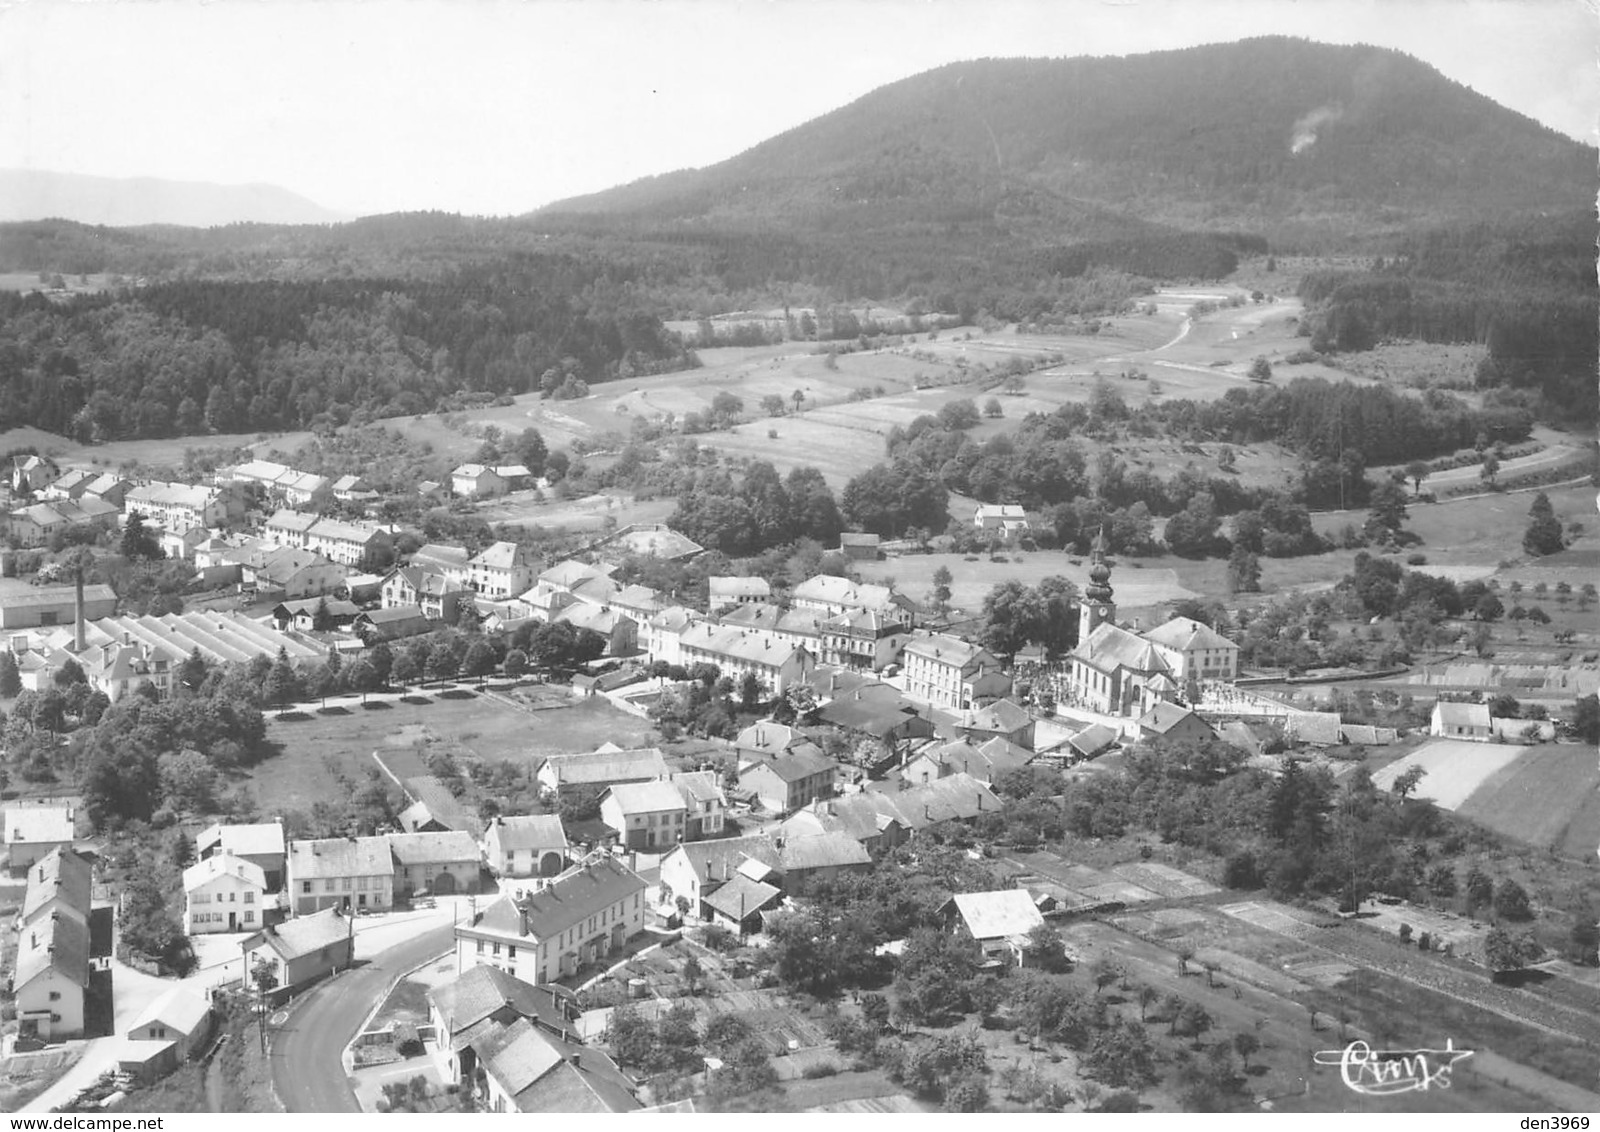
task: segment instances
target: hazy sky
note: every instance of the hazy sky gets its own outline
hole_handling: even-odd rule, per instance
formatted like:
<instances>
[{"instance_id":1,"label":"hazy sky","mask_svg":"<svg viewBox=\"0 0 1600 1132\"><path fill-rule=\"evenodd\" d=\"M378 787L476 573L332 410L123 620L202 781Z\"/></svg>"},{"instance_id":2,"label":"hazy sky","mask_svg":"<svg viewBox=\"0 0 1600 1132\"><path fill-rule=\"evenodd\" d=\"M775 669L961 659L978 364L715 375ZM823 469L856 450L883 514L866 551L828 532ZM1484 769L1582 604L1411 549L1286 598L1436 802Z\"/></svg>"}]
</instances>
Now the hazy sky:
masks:
<instances>
[{"instance_id":1,"label":"hazy sky","mask_svg":"<svg viewBox=\"0 0 1600 1132\"><path fill-rule=\"evenodd\" d=\"M1011 56L1121 55L1271 34L1395 47L1513 109L1592 144L1600 111L1600 15L1589 0L686 0L0 0L0 166L94 174L281 185L329 207L359 214L429 207L468 213L514 213L653 173L714 163L897 79L958 59Z\"/></svg>"}]
</instances>

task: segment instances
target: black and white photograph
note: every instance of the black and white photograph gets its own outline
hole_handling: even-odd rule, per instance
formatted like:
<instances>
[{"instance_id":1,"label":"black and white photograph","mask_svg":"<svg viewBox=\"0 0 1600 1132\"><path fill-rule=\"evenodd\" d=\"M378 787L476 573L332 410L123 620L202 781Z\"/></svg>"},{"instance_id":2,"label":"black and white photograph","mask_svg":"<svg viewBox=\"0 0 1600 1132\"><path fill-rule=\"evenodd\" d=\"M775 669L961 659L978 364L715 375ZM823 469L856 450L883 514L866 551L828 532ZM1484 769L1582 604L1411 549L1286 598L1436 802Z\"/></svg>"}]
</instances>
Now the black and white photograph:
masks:
<instances>
[{"instance_id":1,"label":"black and white photograph","mask_svg":"<svg viewBox=\"0 0 1600 1132\"><path fill-rule=\"evenodd\" d=\"M647 1115L731 1121L769 1113L902 1125L925 1114L1189 1119L1188 1114L1341 1115L1578 1132L1600 1117L1600 1L1529 0L0 0L0 1108L19 1127L180 1132L238 1114Z\"/></svg>"}]
</instances>

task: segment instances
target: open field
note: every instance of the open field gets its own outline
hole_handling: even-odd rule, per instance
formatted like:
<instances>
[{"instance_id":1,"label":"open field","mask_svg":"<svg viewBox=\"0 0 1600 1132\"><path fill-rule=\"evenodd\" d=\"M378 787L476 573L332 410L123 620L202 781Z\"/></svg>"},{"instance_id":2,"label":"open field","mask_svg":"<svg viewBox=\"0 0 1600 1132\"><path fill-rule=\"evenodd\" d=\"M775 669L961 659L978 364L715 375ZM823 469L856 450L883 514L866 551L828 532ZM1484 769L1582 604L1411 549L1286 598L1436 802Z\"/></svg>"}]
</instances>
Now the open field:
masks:
<instances>
[{"instance_id":1,"label":"open field","mask_svg":"<svg viewBox=\"0 0 1600 1132\"><path fill-rule=\"evenodd\" d=\"M1509 745L1437 738L1403 758L1389 764L1373 775L1373 782L1381 789L1388 790L1397 777L1414 766L1421 766L1427 772L1415 791L1417 797L1431 799L1436 805L1453 811L1459 809L1475 791L1499 771L1516 761L1528 748Z\"/></svg>"},{"instance_id":2,"label":"open field","mask_svg":"<svg viewBox=\"0 0 1600 1132\"><path fill-rule=\"evenodd\" d=\"M624 494L601 493L567 501L549 498L539 501L533 492L517 492L476 508L476 515L488 523L541 527L553 531L598 533L606 529L608 519L620 527L632 524L664 523L676 508L676 500L669 498L638 500Z\"/></svg>"},{"instance_id":3,"label":"open field","mask_svg":"<svg viewBox=\"0 0 1600 1132\"><path fill-rule=\"evenodd\" d=\"M30 427L0 431L0 452L30 446L62 463L115 468L132 461L149 467L181 465L187 448L250 448L259 455L274 449L290 452L312 438L311 432L216 434L157 439L114 441L96 445L83 445L69 438Z\"/></svg>"},{"instance_id":4,"label":"open field","mask_svg":"<svg viewBox=\"0 0 1600 1132\"><path fill-rule=\"evenodd\" d=\"M391 745L391 736L407 746L420 733L447 745L449 749L487 760L511 759L527 765L550 754L591 750L609 740L625 748L643 743L652 732L648 722L615 709L599 698L572 702L571 706L529 713L482 694L459 700L432 700L427 706L387 700L388 708L365 709L350 701L348 715L316 715L299 722L281 722L269 714L267 739L281 750L237 778L251 787L259 810L268 814L293 809L309 810L317 800L339 795L342 790L336 772L355 779L372 766L368 752Z\"/></svg>"},{"instance_id":5,"label":"open field","mask_svg":"<svg viewBox=\"0 0 1600 1132\"><path fill-rule=\"evenodd\" d=\"M969 563L961 554L910 555L856 564L863 581L882 583L892 578L898 588L918 601L929 601L933 587L932 576L942 565L952 573L952 605L966 611L977 611L992 586L1011 579L1032 586L1048 575L1063 575L1081 588L1088 584L1088 559L1058 551L1006 551L1004 563L993 563L986 554ZM1181 585L1171 569L1160 567L1134 569L1124 561L1114 573L1113 583L1119 608L1145 608L1199 595Z\"/></svg>"},{"instance_id":6,"label":"open field","mask_svg":"<svg viewBox=\"0 0 1600 1132\"><path fill-rule=\"evenodd\" d=\"M1593 749L1584 745L1563 744L1532 747L1487 778L1455 808L1457 813L1508 837L1540 847L1559 848L1572 837L1582 837L1586 858L1600 845L1600 829L1593 825L1595 806L1584 816L1584 803L1591 801L1600 789L1600 767ZM1426 778L1420 789L1427 790Z\"/></svg>"}]
</instances>

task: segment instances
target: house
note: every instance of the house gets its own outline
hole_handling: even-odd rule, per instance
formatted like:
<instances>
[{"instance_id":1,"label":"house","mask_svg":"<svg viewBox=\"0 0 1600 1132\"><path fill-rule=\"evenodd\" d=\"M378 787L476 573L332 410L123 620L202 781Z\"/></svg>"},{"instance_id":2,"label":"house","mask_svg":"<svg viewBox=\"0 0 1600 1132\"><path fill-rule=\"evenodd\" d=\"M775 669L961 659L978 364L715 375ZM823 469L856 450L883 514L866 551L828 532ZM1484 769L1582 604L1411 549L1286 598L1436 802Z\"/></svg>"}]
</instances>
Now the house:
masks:
<instances>
[{"instance_id":1,"label":"house","mask_svg":"<svg viewBox=\"0 0 1600 1132\"><path fill-rule=\"evenodd\" d=\"M637 623L621 611L576 601L556 613L550 620L571 624L574 629L591 631L605 640L604 656L631 656L637 652Z\"/></svg>"},{"instance_id":2,"label":"house","mask_svg":"<svg viewBox=\"0 0 1600 1132\"><path fill-rule=\"evenodd\" d=\"M566 787L586 786L601 787L667 778L672 771L658 748L619 749L609 744L593 752L547 756L535 769L535 779L543 789L554 792Z\"/></svg>"},{"instance_id":3,"label":"house","mask_svg":"<svg viewBox=\"0 0 1600 1132\"><path fill-rule=\"evenodd\" d=\"M284 827L277 821L260 823L234 824L215 823L196 836L197 859L204 859L220 853L228 853L254 864L263 871L267 892L276 892L282 887L286 857Z\"/></svg>"},{"instance_id":4,"label":"house","mask_svg":"<svg viewBox=\"0 0 1600 1132\"><path fill-rule=\"evenodd\" d=\"M182 880L185 897L183 928L185 935L254 931L263 926L267 887L265 872L254 863L224 850L200 860L183 871Z\"/></svg>"},{"instance_id":5,"label":"house","mask_svg":"<svg viewBox=\"0 0 1600 1132\"><path fill-rule=\"evenodd\" d=\"M458 969L484 964L494 966L526 982L547 983L572 974L620 951L629 939L643 931L645 881L614 858L605 858L554 882L542 890L518 897L506 896L455 927Z\"/></svg>"},{"instance_id":6,"label":"house","mask_svg":"<svg viewBox=\"0 0 1600 1132\"><path fill-rule=\"evenodd\" d=\"M877 739L886 752L892 752L902 744L935 736L935 727L931 720L919 714L916 707L904 701L898 692L888 685L879 685L881 692L860 689L846 696L826 702L816 711L819 722L835 727L859 737Z\"/></svg>"},{"instance_id":7,"label":"house","mask_svg":"<svg viewBox=\"0 0 1600 1132\"><path fill-rule=\"evenodd\" d=\"M400 784L411 804L400 814L402 825L406 832L437 832L462 829L472 835L474 839L481 837L484 827L475 810L456 798L438 777L432 774L407 777Z\"/></svg>"},{"instance_id":8,"label":"house","mask_svg":"<svg viewBox=\"0 0 1600 1132\"><path fill-rule=\"evenodd\" d=\"M386 642L432 632L438 626L424 612L420 606L409 606L363 611L352 624L352 630L369 646L379 642Z\"/></svg>"},{"instance_id":9,"label":"house","mask_svg":"<svg viewBox=\"0 0 1600 1132\"><path fill-rule=\"evenodd\" d=\"M321 517L306 532L306 548L344 566L362 569L375 568L388 565L394 558L393 538L386 529L370 524L355 523Z\"/></svg>"},{"instance_id":10,"label":"house","mask_svg":"<svg viewBox=\"0 0 1600 1132\"><path fill-rule=\"evenodd\" d=\"M881 556L881 542L879 534L852 532L845 532L840 535L839 551L848 561L877 561Z\"/></svg>"},{"instance_id":11,"label":"house","mask_svg":"<svg viewBox=\"0 0 1600 1132\"><path fill-rule=\"evenodd\" d=\"M710 576L708 580L708 608L713 611L727 606L769 602L771 598L771 586L764 578L735 576Z\"/></svg>"},{"instance_id":12,"label":"house","mask_svg":"<svg viewBox=\"0 0 1600 1132\"><path fill-rule=\"evenodd\" d=\"M78 594L74 586L29 588L0 596L0 629L11 630L73 624ZM86 620L96 620L111 616L116 613L117 595L108 584L85 584L83 588L83 615Z\"/></svg>"},{"instance_id":13,"label":"house","mask_svg":"<svg viewBox=\"0 0 1600 1132\"><path fill-rule=\"evenodd\" d=\"M494 469L475 463L459 465L451 474L451 490L454 495L469 498L481 498L504 495L510 490L509 484Z\"/></svg>"},{"instance_id":14,"label":"house","mask_svg":"<svg viewBox=\"0 0 1600 1132\"><path fill-rule=\"evenodd\" d=\"M986 786L993 786L997 778L1010 771L1025 768L1032 760L1033 754L1002 739L991 739L980 745L965 737L958 741L932 746L919 753L907 762L902 772L902 781L919 785L960 773L968 774Z\"/></svg>"},{"instance_id":15,"label":"house","mask_svg":"<svg viewBox=\"0 0 1600 1132\"><path fill-rule=\"evenodd\" d=\"M556 876L565 869L569 845L560 817L552 814L505 817L496 817L489 822L484 835L483 850L490 869L498 875L512 878Z\"/></svg>"},{"instance_id":16,"label":"house","mask_svg":"<svg viewBox=\"0 0 1600 1132\"><path fill-rule=\"evenodd\" d=\"M887 799L892 811L912 834L951 821L972 821L987 812L1003 812L1003 804L989 788L972 776L962 771L923 785L910 787L894 794L876 794L873 799Z\"/></svg>"},{"instance_id":17,"label":"house","mask_svg":"<svg viewBox=\"0 0 1600 1132\"><path fill-rule=\"evenodd\" d=\"M12 511L8 518L8 533L17 544L23 546L44 546L50 544L56 534L73 528L98 524L104 528L113 525L118 515L118 508L106 501L84 495L79 500L56 500L38 503Z\"/></svg>"},{"instance_id":18,"label":"house","mask_svg":"<svg viewBox=\"0 0 1600 1132\"><path fill-rule=\"evenodd\" d=\"M60 467L49 457L32 454L12 456L12 467L11 484L13 492L20 494L28 494L40 491L61 477Z\"/></svg>"},{"instance_id":19,"label":"house","mask_svg":"<svg viewBox=\"0 0 1600 1132\"><path fill-rule=\"evenodd\" d=\"M429 544L421 545L410 557L407 564L421 569L425 572L444 575L457 589L467 588L470 574L469 564L471 556L465 547L447 544Z\"/></svg>"},{"instance_id":20,"label":"house","mask_svg":"<svg viewBox=\"0 0 1600 1132\"><path fill-rule=\"evenodd\" d=\"M1236 644L1201 622L1185 617L1176 617L1144 633L1144 639L1153 644L1166 662L1171 675L1181 683L1206 680L1234 681L1237 677L1240 650Z\"/></svg>"},{"instance_id":21,"label":"house","mask_svg":"<svg viewBox=\"0 0 1600 1132\"><path fill-rule=\"evenodd\" d=\"M889 586L856 583L836 576L819 574L795 586L791 593L791 603L794 608L813 611L829 617L860 610L873 610L909 629L915 624L915 603Z\"/></svg>"},{"instance_id":22,"label":"house","mask_svg":"<svg viewBox=\"0 0 1600 1132\"><path fill-rule=\"evenodd\" d=\"M1035 718L1025 708L1008 699L1002 699L983 707L965 712L958 725L959 732L979 742L991 738L1001 738L1017 746L1031 749L1034 744Z\"/></svg>"},{"instance_id":23,"label":"house","mask_svg":"<svg viewBox=\"0 0 1600 1132\"><path fill-rule=\"evenodd\" d=\"M701 902L703 911L708 912L711 922L743 936L758 928L761 913L774 909L782 897L782 890L776 886L750 876L743 872L736 872L732 878L703 897Z\"/></svg>"},{"instance_id":24,"label":"house","mask_svg":"<svg viewBox=\"0 0 1600 1132\"><path fill-rule=\"evenodd\" d=\"M124 1043L118 1050L118 1068L148 1082L168 1073L190 1060L204 1049L213 1032L215 1019L208 1001L182 987L173 987L148 1005L136 1018L125 1034Z\"/></svg>"},{"instance_id":25,"label":"house","mask_svg":"<svg viewBox=\"0 0 1600 1132\"><path fill-rule=\"evenodd\" d=\"M449 624L456 623L459 608L469 599L471 592L464 583L457 581L449 575L432 571L414 565L393 569L385 578L381 590L381 605L383 609L404 608L420 608L426 617Z\"/></svg>"},{"instance_id":26,"label":"house","mask_svg":"<svg viewBox=\"0 0 1600 1132\"><path fill-rule=\"evenodd\" d=\"M906 694L913 698L950 710L968 710L985 700L1003 697L1011 691L1011 679L1005 675L997 658L982 647L945 634L930 634L912 638L905 645L902 655Z\"/></svg>"},{"instance_id":27,"label":"house","mask_svg":"<svg viewBox=\"0 0 1600 1132\"><path fill-rule=\"evenodd\" d=\"M1430 720L1429 734L1435 736L1486 742L1493 740L1493 729L1489 707L1485 704L1439 700L1435 703Z\"/></svg>"},{"instance_id":28,"label":"house","mask_svg":"<svg viewBox=\"0 0 1600 1132\"><path fill-rule=\"evenodd\" d=\"M1044 924L1044 918L1029 892L1020 888L986 892L957 894L940 907L939 913L949 928L967 935L976 941L986 958L1021 965L1030 932Z\"/></svg>"},{"instance_id":29,"label":"house","mask_svg":"<svg viewBox=\"0 0 1600 1132\"><path fill-rule=\"evenodd\" d=\"M331 486L331 493L335 499L348 502L373 502L380 498L380 494L370 486L368 482L358 475L344 475L335 479Z\"/></svg>"},{"instance_id":30,"label":"house","mask_svg":"<svg viewBox=\"0 0 1600 1132\"><path fill-rule=\"evenodd\" d=\"M838 764L825 756L812 745L787 750L777 755L761 756L742 764L738 771L739 791L755 797L766 810L775 813L787 813L833 794Z\"/></svg>"},{"instance_id":31,"label":"house","mask_svg":"<svg viewBox=\"0 0 1600 1132\"><path fill-rule=\"evenodd\" d=\"M20 1035L46 1041L60 1041L82 1036L85 1028L85 1000L90 986L92 963L91 919L92 876L88 860L69 849L57 849L28 866L21 914L17 922L17 952L10 983Z\"/></svg>"},{"instance_id":32,"label":"house","mask_svg":"<svg viewBox=\"0 0 1600 1132\"><path fill-rule=\"evenodd\" d=\"M130 488L124 497L122 509L126 516L138 512L148 521L170 532L181 532L193 527L209 528L224 527L244 516L243 497L236 491L223 488L156 482L151 482Z\"/></svg>"},{"instance_id":33,"label":"house","mask_svg":"<svg viewBox=\"0 0 1600 1132\"><path fill-rule=\"evenodd\" d=\"M867 855L869 860L877 859L909 838L911 829L903 822L893 804L891 796L873 792L861 792L815 802L811 806L797 811L783 822L780 828L786 836L797 841L821 835L850 837Z\"/></svg>"},{"instance_id":34,"label":"house","mask_svg":"<svg viewBox=\"0 0 1600 1132\"><path fill-rule=\"evenodd\" d=\"M536 575L536 562L526 548L516 543L497 541L467 562L467 585L479 594L490 599L508 599L522 593L532 585Z\"/></svg>"},{"instance_id":35,"label":"house","mask_svg":"<svg viewBox=\"0 0 1600 1132\"><path fill-rule=\"evenodd\" d=\"M1097 723L1089 726L1068 739L1067 744L1076 758L1084 759L1095 757L1113 746L1118 738L1118 732L1106 725Z\"/></svg>"},{"instance_id":36,"label":"house","mask_svg":"<svg viewBox=\"0 0 1600 1132\"><path fill-rule=\"evenodd\" d=\"M0 834L3 838L6 868L14 873L28 868L41 859L60 849L70 850L74 842L75 815L71 804L52 803L10 802L0 809Z\"/></svg>"},{"instance_id":37,"label":"house","mask_svg":"<svg viewBox=\"0 0 1600 1132\"><path fill-rule=\"evenodd\" d=\"M352 602L333 598L318 597L281 602L273 609L271 616L275 625L281 633L291 628L301 633L328 630L349 629L361 613L361 609ZM327 619L326 625L319 627L316 622L319 612Z\"/></svg>"},{"instance_id":38,"label":"house","mask_svg":"<svg viewBox=\"0 0 1600 1132\"><path fill-rule=\"evenodd\" d=\"M120 511L123 507L127 493L134 486L131 482L113 473L102 473L87 484L80 498L91 498L98 499Z\"/></svg>"},{"instance_id":39,"label":"house","mask_svg":"<svg viewBox=\"0 0 1600 1132\"><path fill-rule=\"evenodd\" d=\"M418 894L450 895L477 892L481 860L479 848L471 833L460 830L390 834L387 838L393 861L393 876L396 895L403 898Z\"/></svg>"},{"instance_id":40,"label":"house","mask_svg":"<svg viewBox=\"0 0 1600 1132\"><path fill-rule=\"evenodd\" d=\"M910 638L901 622L887 617L877 610L855 610L824 619L818 626L822 663L865 671L880 672L890 665L901 662L904 648Z\"/></svg>"},{"instance_id":41,"label":"house","mask_svg":"<svg viewBox=\"0 0 1600 1132\"><path fill-rule=\"evenodd\" d=\"M268 520L263 528L265 537L280 545L303 549L309 549L311 529L318 523L320 516L291 509L278 509Z\"/></svg>"},{"instance_id":42,"label":"house","mask_svg":"<svg viewBox=\"0 0 1600 1132\"><path fill-rule=\"evenodd\" d=\"M97 478L96 473L82 469L69 469L35 492L42 499L48 500L57 499L74 500L80 497L87 489L88 485Z\"/></svg>"},{"instance_id":43,"label":"house","mask_svg":"<svg viewBox=\"0 0 1600 1132\"><path fill-rule=\"evenodd\" d=\"M1138 720L1139 736L1141 741L1148 742L1163 740L1182 742L1202 742L1216 737L1214 730L1192 709L1169 702L1158 702Z\"/></svg>"},{"instance_id":44,"label":"house","mask_svg":"<svg viewBox=\"0 0 1600 1132\"><path fill-rule=\"evenodd\" d=\"M634 850L652 850L677 844L685 839L687 815L685 799L671 781L654 780L645 782L621 783L608 787L600 802L601 819L619 834L625 847Z\"/></svg>"},{"instance_id":45,"label":"house","mask_svg":"<svg viewBox=\"0 0 1600 1132\"><path fill-rule=\"evenodd\" d=\"M775 840L767 834L746 836L680 844L664 855L660 862L659 882L663 902L673 903L680 897L687 900L691 914L700 915L703 896L730 880L750 862L762 865L765 876L776 871L780 856Z\"/></svg>"},{"instance_id":46,"label":"house","mask_svg":"<svg viewBox=\"0 0 1600 1132\"><path fill-rule=\"evenodd\" d=\"M698 615L686 607L674 606L656 613L645 623L642 645L644 653L651 662L660 662L676 666L683 664L681 645L682 637L696 623Z\"/></svg>"},{"instance_id":47,"label":"house","mask_svg":"<svg viewBox=\"0 0 1600 1132\"><path fill-rule=\"evenodd\" d=\"M353 919L336 907L326 907L319 911L274 925L268 925L240 942L245 970L254 971L261 962L269 968L277 981L269 999L280 1002L316 980L350 966L353 956Z\"/></svg>"},{"instance_id":48,"label":"house","mask_svg":"<svg viewBox=\"0 0 1600 1132\"><path fill-rule=\"evenodd\" d=\"M699 623L688 628L680 637L679 646L682 664L688 667L701 662L713 664L738 687L748 677L753 676L759 685L762 697L782 696L794 684L805 681L816 664L814 654L772 635L755 633L735 628L725 628L707 623Z\"/></svg>"},{"instance_id":49,"label":"house","mask_svg":"<svg viewBox=\"0 0 1600 1132\"><path fill-rule=\"evenodd\" d=\"M997 532L1008 538L1031 529L1024 508L1018 505L998 504L985 504L978 507L974 513L973 524L975 530Z\"/></svg>"},{"instance_id":50,"label":"house","mask_svg":"<svg viewBox=\"0 0 1600 1132\"><path fill-rule=\"evenodd\" d=\"M697 840L703 838L720 836L724 829L726 813L726 800L715 771L697 771L671 774L670 780L684 801L686 812L685 840Z\"/></svg>"},{"instance_id":51,"label":"house","mask_svg":"<svg viewBox=\"0 0 1600 1132\"><path fill-rule=\"evenodd\" d=\"M302 598L330 594L343 585L347 574L346 568L310 551L286 546L257 555L242 563L244 586L282 594L286 598Z\"/></svg>"},{"instance_id":52,"label":"house","mask_svg":"<svg viewBox=\"0 0 1600 1132\"><path fill-rule=\"evenodd\" d=\"M185 531L176 533L161 530L157 541L164 556L175 561L190 561L194 559L196 549L210 540L211 536L204 528L192 527Z\"/></svg>"},{"instance_id":53,"label":"house","mask_svg":"<svg viewBox=\"0 0 1600 1132\"><path fill-rule=\"evenodd\" d=\"M778 867L786 891L802 891L809 882L821 879L831 879L843 873L871 871L873 858L866 846L847 832L825 830L814 834L796 835L785 833L775 839L779 854Z\"/></svg>"},{"instance_id":54,"label":"house","mask_svg":"<svg viewBox=\"0 0 1600 1132\"><path fill-rule=\"evenodd\" d=\"M303 916L335 908L351 910L389 910L394 904L395 866L388 839L382 836L371 836L291 841L288 847L286 885L292 915Z\"/></svg>"}]
</instances>

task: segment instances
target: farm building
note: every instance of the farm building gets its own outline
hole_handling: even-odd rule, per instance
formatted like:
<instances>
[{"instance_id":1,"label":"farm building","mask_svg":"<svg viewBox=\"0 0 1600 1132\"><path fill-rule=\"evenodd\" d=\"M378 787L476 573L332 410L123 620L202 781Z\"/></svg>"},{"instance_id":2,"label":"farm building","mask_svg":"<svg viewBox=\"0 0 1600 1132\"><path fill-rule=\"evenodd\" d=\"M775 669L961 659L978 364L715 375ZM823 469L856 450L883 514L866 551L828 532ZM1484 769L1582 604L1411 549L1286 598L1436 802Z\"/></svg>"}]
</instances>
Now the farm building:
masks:
<instances>
[{"instance_id":1,"label":"farm building","mask_svg":"<svg viewBox=\"0 0 1600 1132\"><path fill-rule=\"evenodd\" d=\"M209 1004L197 995L181 987L174 987L149 1005L130 1026L117 1052L117 1062L120 1070L148 1082L172 1071L188 1061L204 1048L213 1031L214 1018Z\"/></svg>"},{"instance_id":2,"label":"farm building","mask_svg":"<svg viewBox=\"0 0 1600 1132\"><path fill-rule=\"evenodd\" d=\"M488 824L483 841L484 855L491 869L500 875L515 878L538 876L547 877L557 875L565 868L568 849L568 842L559 814L495 817Z\"/></svg>"},{"instance_id":3,"label":"farm building","mask_svg":"<svg viewBox=\"0 0 1600 1132\"><path fill-rule=\"evenodd\" d=\"M425 832L388 835L389 848L394 862L394 884L397 894L404 897L423 892L445 895L476 892L479 886L480 853L471 833L455 830L440 832Z\"/></svg>"},{"instance_id":4,"label":"farm building","mask_svg":"<svg viewBox=\"0 0 1600 1132\"><path fill-rule=\"evenodd\" d=\"M285 835L280 821L262 823L232 824L215 823L196 836L197 859L204 859L219 853L229 853L257 865L263 872L267 891L275 893L282 885L285 866Z\"/></svg>"},{"instance_id":5,"label":"farm building","mask_svg":"<svg viewBox=\"0 0 1600 1132\"><path fill-rule=\"evenodd\" d=\"M72 624L75 614L77 597L75 586L41 587L25 592L9 593L0 598L0 629L36 628ZM91 621L108 617L116 612L117 596L109 585L93 584L83 586L83 616Z\"/></svg>"},{"instance_id":6,"label":"farm building","mask_svg":"<svg viewBox=\"0 0 1600 1132\"><path fill-rule=\"evenodd\" d=\"M353 954L353 920L337 908L329 907L319 912L267 927L243 940L241 946L246 969L252 969L264 958L278 981L273 996L279 1001L305 986L350 965Z\"/></svg>"},{"instance_id":7,"label":"farm building","mask_svg":"<svg viewBox=\"0 0 1600 1132\"><path fill-rule=\"evenodd\" d=\"M1215 732L1199 715L1189 708L1169 702L1159 702L1138 720L1140 739L1147 742L1158 740L1200 742L1215 737Z\"/></svg>"},{"instance_id":8,"label":"farm building","mask_svg":"<svg viewBox=\"0 0 1600 1132\"><path fill-rule=\"evenodd\" d=\"M963 932L977 942L987 960L1022 965L1029 933L1044 924L1044 918L1031 894L1026 889L1008 889L988 892L957 894L940 907L940 913L947 927L954 931Z\"/></svg>"},{"instance_id":9,"label":"farm building","mask_svg":"<svg viewBox=\"0 0 1600 1132\"><path fill-rule=\"evenodd\" d=\"M1493 728L1489 708L1484 704L1444 701L1436 701L1430 720L1430 735L1442 737L1489 742L1493 739Z\"/></svg>"}]
</instances>

